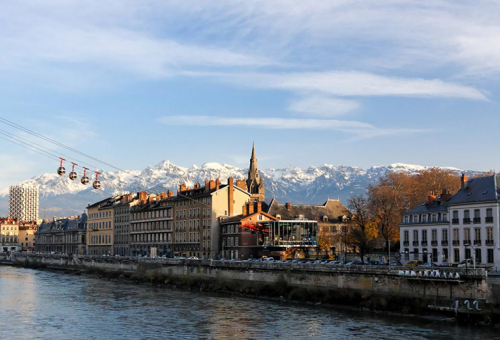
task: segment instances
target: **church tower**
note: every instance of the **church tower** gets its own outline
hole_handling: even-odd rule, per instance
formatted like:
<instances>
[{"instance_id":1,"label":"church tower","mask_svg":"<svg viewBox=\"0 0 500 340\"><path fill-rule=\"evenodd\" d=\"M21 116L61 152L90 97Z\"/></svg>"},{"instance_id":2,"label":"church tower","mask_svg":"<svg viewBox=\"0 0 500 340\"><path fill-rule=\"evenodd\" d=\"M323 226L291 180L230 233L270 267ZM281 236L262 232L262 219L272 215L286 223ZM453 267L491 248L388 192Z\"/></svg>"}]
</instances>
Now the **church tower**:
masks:
<instances>
[{"instance_id":1,"label":"church tower","mask_svg":"<svg viewBox=\"0 0 500 340\"><path fill-rule=\"evenodd\" d=\"M253 144L252 152L250 160L250 164L248 173L247 186L247 190L251 195L251 200L259 202L260 201L265 201L265 192L264 183L262 179L260 178L258 169L257 164L257 160L255 152L255 145Z\"/></svg>"}]
</instances>

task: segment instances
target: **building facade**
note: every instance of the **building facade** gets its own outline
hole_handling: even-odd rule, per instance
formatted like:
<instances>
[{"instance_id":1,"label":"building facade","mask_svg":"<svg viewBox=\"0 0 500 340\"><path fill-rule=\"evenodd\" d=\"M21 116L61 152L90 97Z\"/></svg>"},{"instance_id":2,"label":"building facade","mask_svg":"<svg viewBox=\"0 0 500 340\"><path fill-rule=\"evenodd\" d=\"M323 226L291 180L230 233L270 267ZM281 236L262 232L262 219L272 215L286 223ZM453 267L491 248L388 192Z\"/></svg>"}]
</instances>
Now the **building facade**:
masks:
<instances>
[{"instance_id":1,"label":"building facade","mask_svg":"<svg viewBox=\"0 0 500 340\"><path fill-rule=\"evenodd\" d=\"M138 195L134 193L133 194L123 195L117 201L113 207L114 211L113 216L114 214L113 243L113 253L116 255L127 256L131 255L129 245L130 241L131 221L131 208L138 204Z\"/></svg>"},{"instance_id":2,"label":"building facade","mask_svg":"<svg viewBox=\"0 0 500 340\"><path fill-rule=\"evenodd\" d=\"M35 251L35 234L37 231L37 226L36 222L32 221L33 222L20 222L19 225L18 240L21 251L26 252L31 252Z\"/></svg>"},{"instance_id":3,"label":"building facade","mask_svg":"<svg viewBox=\"0 0 500 340\"><path fill-rule=\"evenodd\" d=\"M263 249L263 239L264 235L261 229L257 228L257 223L265 221L276 220L274 217L262 211L262 202L247 202L243 208L242 214L231 217L222 217L220 220L222 239L222 245L221 256L226 259L232 259L245 260L251 258L258 258Z\"/></svg>"},{"instance_id":4,"label":"building facade","mask_svg":"<svg viewBox=\"0 0 500 340\"><path fill-rule=\"evenodd\" d=\"M167 194L163 193L159 195L148 195L144 192L139 193L139 198L137 204L130 208L131 219L130 228L130 243L129 247L131 256L151 256L153 255L171 257L173 252L172 244L173 240L173 194L170 190Z\"/></svg>"},{"instance_id":5,"label":"building facade","mask_svg":"<svg viewBox=\"0 0 500 340\"><path fill-rule=\"evenodd\" d=\"M406 213L400 226L401 239L403 243L402 252L407 259L420 259L427 262L432 260L434 262L456 264L461 261L469 259L481 266L500 266L499 242L500 192L500 176L491 176L469 179L462 174L461 183L461 189L453 196L445 192L434 199L431 194L432 205L429 200L422 206L411 210ZM424 205L429 205L428 211L423 211ZM433 207L438 200L440 208Z\"/></svg>"},{"instance_id":6,"label":"building facade","mask_svg":"<svg viewBox=\"0 0 500 340\"><path fill-rule=\"evenodd\" d=\"M113 249L114 211L113 207L120 198L122 196L114 196L88 206L87 209L88 218L87 237L87 254L92 255L113 255Z\"/></svg>"},{"instance_id":7,"label":"building facade","mask_svg":"<svg viewBox=\"0 0 500 340\"><path fill-rule=\"evenodd\" d=\"M38 230L35 234L35 249L37 252L52 253L81 254L86 254L86 242L87 238L86 234L87 222L87 214L83 213L82 216L77 216L68 218L64 218L49 220L45 220L38 226Z\"/></svg>"},{"instance_id":8,"label":"building facade","mask_svg":"<svg viewBox=\"0 0 500 340\"><path fill-rule=\"evenodd\" d=\"M296 205L288 203L281 204L274 199L269 203L268 213L280 220L291 220L304 219L318 222L318 238L324 237L326 239L325 243L331 249L325 249L326 255L331 255L335 254L339 257L353 251L352 247L348 247L345 241L348 233L349 224L347 222L351 214L347 208L338 200L329 199L322 205Z\"/></svg>"},{"instance_id":9,"label":"building facade","mask_svg":"<svg viewBox=\"0 0 500 340\"><path fill-rule=\"evenodd\" d=\"M34 186L20 185L9 186L9 216L20 221L29 221L29 222L38 220L39 206L39 198L38 187Z\"/></svg>"},{"instance_id":10,"label":"building facade","mask_svg":"<svg viewBox=\"0 0 500 340\"><path fill-rule=\"evenodd\" d=\"M242 213L242 208L250 198L250 194L244 190L234 185L234 180L230 178L227 185L221 185L219 180L213 181L214 180L206 181L204 188L197 182L192 189L182 185L173 200L174 213L174 237L173 246L174 256L194 256L202 258L219 258L221 250L221 233L220 229L219 218L223 216L234 216Z\"/></svg>"},{"instance_id":11,"label":"building facade","mask_svg":"<svg viewBox=\"0 0 500 340\"><path fill-rule=\"evenodd\" d=\"M6 252L15 251L19 250L18 242L19 226L18 221L9 217L7 218L0 218L0 252Z\"/></svg>"}]
</instances>

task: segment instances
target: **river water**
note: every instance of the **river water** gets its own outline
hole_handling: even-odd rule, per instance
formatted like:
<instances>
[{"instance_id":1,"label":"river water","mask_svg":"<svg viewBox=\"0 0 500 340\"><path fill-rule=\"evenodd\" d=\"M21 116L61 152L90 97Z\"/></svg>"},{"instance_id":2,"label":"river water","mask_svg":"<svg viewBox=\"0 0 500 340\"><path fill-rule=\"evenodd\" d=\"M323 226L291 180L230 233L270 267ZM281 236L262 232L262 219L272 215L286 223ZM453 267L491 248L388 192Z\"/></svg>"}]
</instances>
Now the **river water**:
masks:
<instances>
[{"instance_id":1,"label":"river water","mask_svg":"<svg viewBox=\"0 0 500 340\"><path fill-rule=\"evenodd\" d=\"M216 294L159 288L118 281L109 281L89 276L78 276L60 273L9 267L0 267L0 339L225 339L229 338L244 339L267 339L271 338L288 339L300 338L323 339L490 339L500 338L500 331L487 327L461 326L451 323L403 317L398 317L360 312L266 301Z\"/></svg>"}]
</instances>

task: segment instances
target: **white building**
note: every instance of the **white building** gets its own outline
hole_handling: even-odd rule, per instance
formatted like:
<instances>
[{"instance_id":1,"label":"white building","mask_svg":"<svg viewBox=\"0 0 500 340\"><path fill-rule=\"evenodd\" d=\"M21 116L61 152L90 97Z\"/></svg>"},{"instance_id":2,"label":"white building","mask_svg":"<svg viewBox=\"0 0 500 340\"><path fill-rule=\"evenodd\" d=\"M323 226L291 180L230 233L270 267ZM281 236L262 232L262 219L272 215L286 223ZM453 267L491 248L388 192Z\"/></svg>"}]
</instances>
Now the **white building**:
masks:
<instances>
[{"instance_id":1,"label":"white building","mask_svg":"<svg viewBox=\"0 0 500 340\"><path fill-rule=\"evenodd\" d=\"M9 216L14 219L17 219L21 221L38 221L39 205L39 198L38 187L34 186L21 185L9 186Z\"/></svg>"},{"instance_id":2,"label":"white building","mask_svg":"<svg viewBox=\"0 0 500 340\"><path fill-rule=\"evenodd\" d=\"M500 212L499 206L500 200L500 176L492 176L469 179L462 174L462 187L456 194L452 196L445 192L440 197L430 196L424 204L409 211L404 215L400 228L401 249L403 261L418 259L424 262L450 263L456 264L465 259L474 259L477 265L500 266L500 252L499 222Z\"/></svg>"}]
</instances>

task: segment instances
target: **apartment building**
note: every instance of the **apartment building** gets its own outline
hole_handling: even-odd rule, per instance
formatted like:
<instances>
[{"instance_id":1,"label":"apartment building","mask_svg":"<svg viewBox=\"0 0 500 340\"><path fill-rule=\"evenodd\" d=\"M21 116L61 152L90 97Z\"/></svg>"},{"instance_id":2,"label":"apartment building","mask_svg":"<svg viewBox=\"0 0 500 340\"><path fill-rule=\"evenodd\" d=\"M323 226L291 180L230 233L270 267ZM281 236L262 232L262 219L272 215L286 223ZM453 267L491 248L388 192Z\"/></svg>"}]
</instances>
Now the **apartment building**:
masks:
<instances>
[{"instance_id":1,"label":"apartment building","mask_svg":"<svg viewBox=\"0 0 500 340\"><path fill-rule=\"evenodd\" d=\"M227 184L222 185L218 179L216 180L205 181L205 187L196 182L193 188L189 188L182 184L176 195L172 200L174 209L174 232L173 251L175 256L193 256L209 258L216 258L220 257L221 247L221 234L219 218L223 216L232 216L242 214L242 208L250 199L251 194L239 187L234 185L234 180L230 177Z\"/></svg>"},{"instance_id":2,"label":"apartment building","mask_svg":"<svg viewBox=\"0 0 500 340\"><path fill-rule=\"evenodd\" d=\"M34 186L22 185L15 185L9 187L9 217L16 219L20 221L38 221L39 205L39 196L38 187Z\"/></svg>"},{"instance_id":3,"label":"apartment building","mask_svg":"<svg viewBox=\"0 0 500 340\"><path fill-rule=\"evenodd\" d=\"M153 194L149 195L145 192L139 192L137 203L130 208L130 224L129 249L130 255L135 256L139 255L144 256L149 256L153 255L171 257L173 251L172 247L173 239L173 194L171 191L157 195Z\"/></svg>"},{"instance_id":4,"label":"apartment building","mask_svg":"<svg viewBox=\"0 0 500 340\"><path fill-rule=\"evenodd\" d=\"M405 257L409 259L417 258L434 262L457 263L465 259L472 259L476 264L496 267L500 265L499 243L500 189L500 177L496 175L469 179L463 174L461 180L461 189L453 196L444 191L439 198L430 195L428 200L422 206L414 208L406 213L400 226L400 233L403 246L402 250Z\"/></svg>"},{"instance_id":5,"label":"apartment building","mask_svg":"<svg viewBox=\"0 0 500 340\"><path fill-rule=\"evenodd\" d=\"M44 220L38 227L38 229L35 234L35 250L38 252L76 254L86 254L86 242L87 214L84 213L80 216L74 216L67 218L58 218L54 217L53 220Z\"/></svg>"},{"instance_id":6,"label":"apartment building","mask_svg":"<svg viewBox=\"0 0 500 340\"><path fill-rule=\"evenodd\" d=\"M127 256L131 255L129 245L130 241L131 221L131 208L132 208L139 203L138 194L133 193L131 194L123 195L117 200L113 206L114 223L113 234L113 253L116 255Z\"/></svg>"},{"instance_id":7,"label":"apartment building","mask_svg":"<svg viewBox=\"0 0 500 340\"><path fill-rule=\"evenodd\" d=\"M220 220L222 239L222 247L221 254L223 258L245 260L251 258L258 258L263 248L263 234L258 228L257 223L265 221L276 220L276 218L262 211L262 202L257 202L253 201L245 204L242 214L230 217L222 217Z\"/></svg>"},{"instance_id":8,"label":"apartment building","mask_svg":"<svg viewBox=\"0 0 500 340\"><path fill-rule=\"evenodd\" d=\"M113 243L114 215L114 206L121 196L115 196L103 200L88 206L87 209L88 220L87 235L87 254L92 255L113 255L114 253Z\"/></svg>"}]
</instances>

